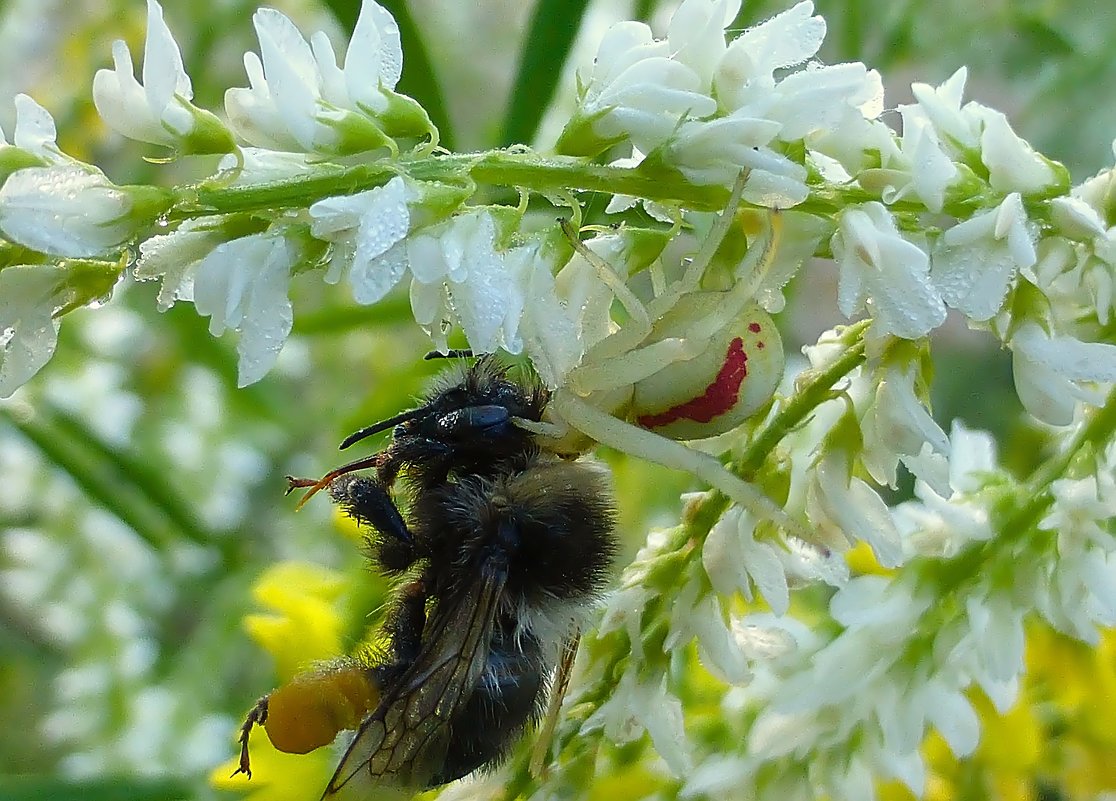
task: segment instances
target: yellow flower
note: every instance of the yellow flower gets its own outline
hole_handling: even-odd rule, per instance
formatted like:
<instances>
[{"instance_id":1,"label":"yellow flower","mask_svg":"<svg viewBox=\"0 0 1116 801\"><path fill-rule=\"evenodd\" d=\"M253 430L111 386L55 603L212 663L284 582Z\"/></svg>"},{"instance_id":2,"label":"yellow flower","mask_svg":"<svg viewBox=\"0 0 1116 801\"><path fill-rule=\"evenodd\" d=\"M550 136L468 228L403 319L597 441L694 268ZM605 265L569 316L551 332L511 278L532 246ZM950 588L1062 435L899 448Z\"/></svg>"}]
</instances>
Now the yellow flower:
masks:
<instances>
[{"instance_id":1,"label":"yellow flower","mask_svg":"<svg viewBox=\"0 0 1116 801\"><path fill-rule=\"evenodd\" d=\"M299 562L284 562L269 567L252 586L253 599L268 613L247 615L243 622L250 635L275 658L277 674L284 682L312 663L335 658L342 653L343 620L338 607L342 594L349 588L343 575L317 565ZM294 801L318 796L327 783L336 762L334 749L322 748L307 754L287 754L276 749L258 726L251 734L250 748L254 778L250 780L245 774L232 775L240 763L237 756L214 769L209 782L215 789L245 793L250 801Z\"/></svg>"},{"instance_id":2,"label":"yellow flower","mask_svg":"<svg viewBox=\"0 0 1116 801\"><path fill-rule=\"evenodd\" d=\"M218 790L240 792L247 801L302 801L319 797L333 772L337 758L333 749L325 748L306 754L288 754L280 752L272 746L265 733L256 728L251 739L253 777L250 781L245 774L231 775L238 767L238 758L231 759L214 769L210 776L210 785Z\"/></svg>"},{"instance_id":3,"label":"yellow flower","mask_svg":"<svg viewBox=\"0 0 1116 801\"><path fill-rule=\"evenodd\" d=\"M244 624L249 634L275 658L277 675L285 681L312 662L331 659L342 654L343 619L338 610L338 599L346 588L346 581L340 574L317 565L298 562L286 562L274 565L267 569L253 587L253 596L259 605L273 611L268 614L253 614L245 617Z\"/></svg>"},{"instance_id":4,"label":"yellow flower","mask_svg":"<svg viewBox=\"0 0 1116 801\"><path fill-rule=\"evenodd\" d=\"M854 575L882 575L887 576L896 574L896 570L882 567L877 560L874 552L869 544L861 540L845 554L846 562Z\"/></svg>"}]
</instances>

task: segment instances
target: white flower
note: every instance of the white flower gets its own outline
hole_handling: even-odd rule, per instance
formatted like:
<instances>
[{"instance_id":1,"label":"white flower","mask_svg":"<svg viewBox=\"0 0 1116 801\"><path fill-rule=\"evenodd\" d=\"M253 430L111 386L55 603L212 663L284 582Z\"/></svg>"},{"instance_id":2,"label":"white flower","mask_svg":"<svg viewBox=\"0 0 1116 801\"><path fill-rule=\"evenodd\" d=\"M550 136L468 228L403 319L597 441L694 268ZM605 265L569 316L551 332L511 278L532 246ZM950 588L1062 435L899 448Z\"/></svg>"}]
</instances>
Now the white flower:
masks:
<instances>
[{"instance_id":1,"label":"white flower","mask_svg":"<svg viewBox=\"0 0 1116 801\"><path fill-rule=\"evenodd\" d=\"M969 103L982 123L980 143L982 161L989 171L989 183L995 191L1028 194L1040 193L1057 185L1061 177L1049 160L1039 154L1024 140L1015 133L1004 114L976 103Z\"/></svg>"},{"instance_id":2,"label":"white flower","mask_svg":"<svg viewBox=\"0 0 1116 801\"><path fill-rule=\"evenodd\" d=\"M557 147L559 151L573 155L594 154L613 143L628 139L642 152L649 153L666 140L683 117L706 117L716 111L717 103L706 94L699 74L686 64L672 59L668 42L653 39L650 28L640 22L626 21L612 26L601 41L590 77L586 82L577 113L562 133Z\"/></svg>"},{"instance_id":3,"label":"white flower","mask_svg":"<svg viewBox=\"0 0 1116 801\"><path fill-rule=\"evenodd\" d=\"M526 285L531 271L539 269L536 245L526 245L504 252L496 249L497 227L489 210L481 209L459 215L445 225L413 235L406 240L408 262L412 273L411 298L415 319L429 331L439 347L444 347L445 328L455 320L460 324L472 349L478 353L489 353L500 347L516 353L523 348L519 333L519 323L524 311Z\"/></svg>"},{"instance_id":4,"label":"white flower","mask_svg":"<svg viewBox=\"0 0 1116 801\"><path fill-rule=\"evenodd\" d=\"M296 248L282 235L266 232L224 242L217 246L197 264L193 284L193 300L199 313L210 317L209 332L218 337L229 327L240 332L238 344L238 386L246 386L261 379L272 367L292 327L292 307L287 294L290 271L298 256Z\"/></svg>"},{"instance_id":5,"label":"white flower","mask_svg":"<svg viewBox=\"0 0 1116 801\"><path fill-rule=\"evenodd\" d=\"M235 146L231 136L215 116L192 105L192 85L184 69L179 48L163 18L162 7L154 0L147 0L148 22L144 56L142 85L135 80L130 52L125 42L119 39L113 43L114 70L99 70L94 77L93 86L94 103L101 117L112 129L125 136L136 140L178 148L187 153L229 152Z\"/></svg>"},{"instance_id":6,"label":"white flower","mask_svg":"<svg viewBox=\"0 0 1116 801\"><path fill-rule=\"evenodd\" d=\"M995 441L991 435L984 431L967 429L960 421L955 419L952 424L950 438L950 485L955 492L973 493L982 488L989 474L998 469Z\"/></svg>"},{"instance_id":7,"label":"white flower","mask_svg":"<svg viewBox=\"0 0 1116 801\"><path fill-rule=\"evenodd\" d=\"M989 182L993 189L1003 193L1018 192L1025 195L1038 193L1050 189L1062 181L1064 170L1056 169L1054 164L1037 153L1014 132L1003 114L975 102L961 105L968 70L960 68L945 82L936 88L920 83L912 84L912 91L922 112L934 127L939 139L953 158L962 161L974 151L978 151L982 162L989 171Z\"/></svg>"},{"instance_id":8,"label":"white flower","mask_svg":"<svg viewBox=\"0 0 1116 801\"><path fill-rule=\"evenodd\" d=\"M581 336L579 312L589 309L598 304L587 302L580 307L560 295L556 279L548 268L534 269L528 273L525 286L525 307L522 324L522 331L525 349L544 384L552 388L559 386L570 371L577 366L587 347L586 340ZM603 298L609 294L606 286L598 280L594 286L598 295ZM584 271L585 276L590 277L590 272ZM561 272L566 272L568 265Z\"/></svg>"},{"instance_id":9,"label":"white flower","mask_svg":"<svg viewBox=\"0 0 1116 801\"><path fill-rule=\"evenodd\" d=\"M979 141L979 126L968 108L962 109L961 104L967 79L967 68L962 67L938 87L932 87L923 83L912 83L912 92L922 112L934 127L939 139L949 150L951 154L959 157L964 155L964 151L977 148Z\"/></svg>"},{"instance_id":10,"label":"white flower","mask_svg":"<svg viewBox=\"0 0 1116 801\"><path fill-rule=\"evenodd\" d=\"M866 188L879 190L884 202L890 204L912 194L918 198L932 211L940 211L944 204L946 189L961 173L942 147L937 134L922 108L917 105L903 105L899 109L903 119L903 132L897 149L891 143L879 148L882 166L877 169L869 169L857 174L858 182ZM865 141L865 150L871 150L871 144Z\"/></svg>"},{"instance_id":11,"label":"white flower","mask_svg":"<svg viewBox=\"0 0 1116 801\"><path fill-rule=\"evenodd\" d=\"M183 222L173 233L152 237L140 244L140 255L135 268L135 277L141 281L162 278L161 285L157 300L160 311L166 311L178 300L193 301L193 281L197 263L227 238L220 227L221 219L216 217L203 217Z\"/></svg>"},{"instance_id":12,"label":"white flower","mask_svg":"<svg viewBox=\"0 0 1116 801\"><path fill-rule=\"evenodd\" d=\"M901 532L906 556L952 557L963 547L971 542L984 542L995 536L984 501L978 496L974 497L998 471L993 439L986 432L969 430L954 420L950 436L949 484L953 491L940 494L924 482L916 482L915 492L919 500L904 502L893 510L895 522Z\"/></svg>"},{"instance_id":13,"label":"white flower","mask_svg":"<svg viewBox=\"0 0 1116 801\"><path fill-rule=\"evenodd\" d=\"M778 208L788 208L802 202L808 195L805 168L767 146L779 131L779 124L769 120L734 115L707 121L685 121L659 152L664 162L676 168L690 181L697 184L732 185L742 168L749 170L743 198L748 202Z\"/></svg>"},{"instance_id":14,"label":"white flower","mask_svg":"<svg viewBox=\"0 0 1116 801\"><path fill-rule=\"evenodd\" d=\"M403 57L399 28L390 13L375 2L363 0L360 13L346 52L344 66L341 72L323 69L327 84L327 99L333 100L346 97L357 107L380 115L388 110L391 102L385 91L394 90L402 74ZM312 45L325 56L328 41L319 33L312 38ZM324 67L332 67L334 62L321 58L320 62ZM339 85L331 85L343 78L344 83L344 95ZM333 56L330 48L328 55Z\"/></svg>"},{"instance_id":15,"label":"white flower","mask_svg":"<svg viewBox=\"0 0 1116 801\"><path fill-rule=\"evenodd\" d=\"M732 507L712 527L703 546L702 555L703 566L714 588L722 595L729 595L738 591L749 601L753 600L753 584L776 614L784 614L789 607L789 590L785 568L779 554L779 546L763 540L757 541L755 537L755 519L738 507Z\"/></svg>"},{"instance_id":16,"label":"white flower","mask_svg":"<svg viewBox=\"0 0 1116 801\"><path fill-rule=\"evenodd\" d=\"M1067 425L1072 422L1075 403L1080 400L1095 404L1103 403L1103 395L1083 386L1079 382L1116 382L1116 345L1105 343L1086 343L1066 335L1051 335L1035 322L1024 322L1017 330L1008 344L1013 352L1013 368L1016 390L1025 408L1038 419L1053 425Z\"/></svg>"},{"instance_id":17,"label":"white flower","mask_svg":"<svg viewBox=\"0 0 1116 801\"><path fill-rule=\"evenodd\" d=\"M598 628L597 634L602 637L610 632L622 630L627 634L634 658L638 660L643 658L642 641L640 626L643 611L655 595L653 591L638 583L630 583L615 592L609 594Z\"/></svg>"},{"instance_id":18,"label":"white flower","mask_svg":"<svg viewBox=\"0 0 1116 801\"><path fill-rule=\"evenodd\" d=\"M1052 483L1050 488L1054 501L1049 512L1038 525L1040 529L1057 533L1060 547L1063 553L1086 547L1097 546L1109 551L1116 550L1107 532L1107 525L1116 515L1116 481L1111 474L1105 473L1099 476L1077 479L1060 479Z\"/></svg>"},{"instance_id":19,"label":"white flower","mask_svg":"<svg viewBox=\"0 0 1116 801\"><path fill-rule=\"evenodd\" d=\"M776 70L799 65L815 55L826 35L826 22L819 16L813 16L813 3L806 0L772 18L748 30L729 45L718 66L714 80L714 88L721 107L732 111L768 94L775 83L773 74Z\"/></svg>"},{"instance_id":20,"label":"white flower","mask_svg":"<svg viewBox=\"0 0 1116 801\"><path fill-rule=\"evenodd\" d=\"M887 675L901 656L903 643L911 634L932 599L915 596L908 587L879 576L856 577L835 594L830 604L832 617L846 629L814 654L800 654L796 666L801 668L775 687L770 709L775 714L793 714L830 707L845 707L844 713L863 713L849 700L860 697L870 704L876 688L888 685Z\"/></svg>"},{"instance_id":21,"label":"white flower","mask_svg":"<svg viewBox=\"0 0 1116 801\"><path fill-rule=\"evenodd\" d=\"M778 137L784 141L805 140L812 146L821 141L830 149L840 140L857 136L863 132L865 120L875 119L883 110L883 87L881 77L877 71L868 69L860 61L833 65L810 65L785 77L777 83L770 100L760 101L771 106L763 115L782 124ZM861 140L860 147L872 144ZM751 108L753 103L740 110Z\"/></svg>"},{"instance_id":22,"label":"white flower","mask_svg":"<svg viewBox=\"0 0 1116 801\"><path fill-rule=\"evenodd\" d=\"M900 235L892 216L881 203L871 202L857 207L849 207L841 213L839 228L832 238L832 250L841 267L838 300L839 307L846 316L850 316L867 303L874 319L873 328L880 334L891 333L904 338L912 339L924 336L944 321L947 310L929 275L929 257L924 250Z\"/></svg>"},{"instance_id":23,"label":"white flower","mask_svg":"<svg viewBox=\"0 0 1116 801\"><path fill-rule=\"evenodd\" d=\"M302 176L314 169L317 158L309 154L278 151L266 148L244 147L234 154L228 154L221 159L218 165L220 180L227 181L229 186L247 186L275 181L283 181Z\"/></svg>"},{"instance_id":24,"label":"white flower","mask_svg":"<svg viewBox=\"0 0 1116 801\"><path fill-rule=\"evenodd\" d=\"M852 752L862 764L858 770L841 769L848 759L843 755L834 771L816 777L812 784L842 798L859 799L871 789L852 774L877 766L917 791L926 778L918 751L928 724L937 728L957 755L971 753L979 738L979 720L963 692L968 677L949 665L935 670L929 659L913 666L903 659L906 644L933 599L931 594L913 592L910 586L875 576L855 578L832 599L831 614L846 630L819 649L795 654L797 659L776 666L776 681L757 682L759 715L749 736L749 752L766 761L786 755L817 761L830 747L847 756L854 736L857 743Z\"/></svg>"},{"instance_id":25,"label":"white flower","mask_svg":"<svg viewBox=\"0 0 1116 801\"><path fill-rule=\"evenodd\" d=\"M754 776L758 766L756 761L729 753L714 753L704 757L686 777L677 797L686 801L711 798L733 798L740 788L755 786ZM779 796L789 801L789 796Z\"/></svg>"},{"instance_id":26,"label":"white flower","mask_svg":"<svg viewBox=\"0 0 1116 801\"><path fill-rule=\"evenodd\" d=\"M1049 545L1057 558L1038 580L1024 585L1030 588L1035 606L1052 625L1093 645L1099 641L1097 626L1109 627L1116 623L1116 546L1112 544L1111 532L1116 513L1116 480L1110 467L1100 466L1096 475L1078 479L1059 479L1050 485L1053 501L1038 528L1056 539Z\"/></svg>"},{"instance_id":27,"label":"white flower","mask_svg":"<svg viewBox=\"0 0 1116 801\"><path fill-rule=\"evenodd\" d=\"M250 51L243 57L251 88L230 88L225 95L226 112L233 127L247 141L257 146L310 152L349 153L389 146L389 140L378 122L391 127L399 114L406 116L409 109L400 108L401 97L391 92L401 74L402 58L398 27L388 12L370 0L365 0L348 48L343 69L338 67L333 49L323 31L315 33L308 44L290 19L274 9L260 8L252 18L260 43L260 57Z\"/></svg>"},{"instance_id":28,"label":"white flower","mask_svg":"<svg viewBox=\"0 0 1116 801\"><path fill-rule=\"evenodd\" d=\"M407 267L403 243L410 229L410 214L407 201L415 199L416 193L408 189L401 177L395 177L383 186L353 195L328 198L312 205L308 211L312 219L311 232L317 238L333 242L334 249L326 279L326 283L336 283L347 270L354 297L358 303L371 304L383 298L401 279ZM399 252L392 257L388 252L397 248Z\"/></svg>"},{"instance_id":29,"label":"white flower","mask_svg":"<svg viewBox=\"0 0 1116 801\"><path fill-rule=\"evenodd\" d=\"M0 173L0 229L9 240L46 253L71 257L94 256L118 246L168 208L172 200L170 193L150 187L123 187L112 185L100 170L64 155L56 145L56 126L49 112L28 96L21 94L15 97L16 119L13 138L14 146L38 161L40 166L24 166L26 159L5 179Z\"/></svg>"},{"instance_id":30,"label":"white flower","mask_svg":"<svg viewBox=\"0 0 1116 801\"><path fill-rule=\"evenodd\" d=\"M725 30L735 19L740 9L741 0L684 0L671 17L667 35L667 40L672 58L690 67L699 77L703 90L707 91L711 86L714 72L727 48Z\"/></svg>"},{"instance_id":31,"label":"white flower","mask_svg":"<svg viewBox=\"0 0 1116 801\"><path fill-rule=\"evenodd\" d=\"M635 670L629 670L624 673L609 699L590 716L583 725L583 730L603 729L604 736L618 746L635 741L646 731L650 736L654 746L674 775L685 776L692 768L692 761L687 748L682 708L679 699L668 692L665 676L656 684L638 678Z\"/></svg>"},{"instance_id":32,"label":"white flower","mask_svg":"<svg viewBox=\"0 0 1116 801\"><path fill-rule=\"evenodd\" d=\"M1076 187L1073 196L1056 197L1051 203L1051 219L1063 237L1046 237L1042 242L1042 257L1032 274L1023 273L1051 295L1064 295L1075 306L1082 304L1094 307L1100 325L1107 325L1112 318L1116 303L1116 226L1109 227L1098 211L1078 193L1083 187ZM1083 253L1067 240L1087 243Z\"/></svg>"},{"instance_id":33,"label":"white flower","mask_svg":"<svg viewBox=\"0 0 1116 801\"><path fill-rule=\"evenodd\" d=\"M55 350L59 324L53 315L58 307L57 292L65 277L63 268L51 265L11 265L0 270L0 398L7 398L47 363Z\"/></svg>"},{"instance_id":34,"label":"white flower","mask_svg":"<svg viewBox=\"0 0 1116 801\"><path fill-rule=\"evenodd\" d=\"M697 583L691 581L686 584L672 603L670 629L662 647L669 651L684 647L693 639L697 640L699 655L703 664L716 676L724 682L735 685L744 685L750 678L747 656L733 628L726 624L720 602L714 595L707 593L698 599L699 589Z\"/></svg>"},{"instance_id":35,"label":"white flower","mask_svg":"<svg viewBox=\"0 0 1116 801\"><path fill-rule=\"evenodd\" d=\"M877 493L863 480L850 475L846 459L834 453L826 456L817 464L809 478L807 509L810 518L818 527L836 526L850 544L861 539L871 546L880 564L886 567L895 567L903 561L903 554L898 531L889 510Z\"/></svg>"},{"instance_id":36,"label":"white flower","mask_svg":"<svg viewBox=\"0 0 1116 801\"><path fill-rule=\"evenodd\" d=\"M1023 625L1024 609L1014 605L1011 598L1003 591L983 597L975 594L966 599L966 611L969 630L964 642L955 650L971 650L968 660L975 680L996 703L997 709L1005 714L1014 699L1014 692L1018 687L1017 680L1024 670L1024 649L1025 639Z\"/></svg>"},{"instance_id":37,"label":"white flower","mask_svg":"<svg viewBox=\"0 0 1116 801\"><path fill-rule=\"evenodd\" d=\"M1019 193L1013 192L995 209L975 216L947 230L933 250L931 277L946 303L976 321L988 321L998 312L1018 271L1032 267L1037 261L1034 239Z\"/></svg>"},{"instance_id":38,"label":"white flower","mask_svg":"<svg viewBox=\"0 0 1116 801\"><path fill-rule=\"evenodd\" d=\"M47 167L28 167L14 172L0 188L0 228L9 239L39 251L62 256L78 257L98 255L120 245L136 231L132 220L133 196L126 189L113 185L98 169L73 165L58 165Z\"/></svg>"},{"instance_id":39,"label":"white flower","mask_svg":"<svg viewBox=\"0 0 1116 801\"><path fill-rule=\"evenodd\" d=\"M26 151L47 164L73 161L59 151L56 141L56 127L53 119L49 112L26 94L19 93L15 98L16 120L13 136L14 146Z\"/></svg>"},{"instance_id":40,"label":"white flower","mask_svg":"<svg viewBox=\"0 0 1116 801\"><path fill-rule=\"evenodd\" d=\"M914 365L890 365L879 379L869 407L861 421L865 449L861 458L868 471L877 482L895 487L897 478L897 464L900 459L914 475L931 486L937 494L947 498L950 494L948 471L949 441L918 397L915 384L918 377Z\"/></svg>"},{"instance_id":41,"label":"white flower","mask_svg":"<svg viewBox=\"0 0 1116 801\"><path fill-rule=\"evenodd\" d=\"M1071 239L1087 241L1095 237L1104 237L1107 232L1107 227L1099 212L1085 200L1076 194L1078 187L1073 195L1054 198L1051 202L1051 220L1060 232Z\"/></svg>"}]
</instances>

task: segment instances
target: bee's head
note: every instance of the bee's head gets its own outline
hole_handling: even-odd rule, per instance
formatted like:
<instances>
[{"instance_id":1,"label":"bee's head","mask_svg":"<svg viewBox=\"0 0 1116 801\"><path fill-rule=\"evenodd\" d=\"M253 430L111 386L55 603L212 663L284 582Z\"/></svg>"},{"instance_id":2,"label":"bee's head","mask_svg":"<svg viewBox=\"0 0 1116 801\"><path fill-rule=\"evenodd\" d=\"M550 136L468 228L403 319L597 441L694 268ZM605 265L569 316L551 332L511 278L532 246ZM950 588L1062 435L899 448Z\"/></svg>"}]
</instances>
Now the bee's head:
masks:
<instances>
[{"instance_id":1,"label":"bee's head","mask_svg":"<svg viewBox=\"0 0 1116 801\"><path fill-rule=\"evenodd\" d=\"M481 357L462 371L452 372L441 378L424 405L351 434L341 445L343 449L373 434L393 428L393 444L389 450L391 460L398 464L434 463L449 469L466 468L477 471L486 463L494 464L533 450L533 434L514 424L516 419L540 421L548 398L547 392L538 382L510 377L507 368L491 357Z\"/></svg>"},{"instance_id":2,"label":"bee's head","mask_svg":"<svg viewBox=\"0 0 1116 801\"><path fill-rule=\"evenodd\" d=\"M393 435L396 441L414 438L445 447L448 458L483 459L498 459L513 455L531 447L532 435L513 423L517 419L540 421L547 398L545 390L536 383L509 378L506 368L492 359L482 358L454 378L446 379L414 416L400 422Z\"/></svg>"}]
</instances>

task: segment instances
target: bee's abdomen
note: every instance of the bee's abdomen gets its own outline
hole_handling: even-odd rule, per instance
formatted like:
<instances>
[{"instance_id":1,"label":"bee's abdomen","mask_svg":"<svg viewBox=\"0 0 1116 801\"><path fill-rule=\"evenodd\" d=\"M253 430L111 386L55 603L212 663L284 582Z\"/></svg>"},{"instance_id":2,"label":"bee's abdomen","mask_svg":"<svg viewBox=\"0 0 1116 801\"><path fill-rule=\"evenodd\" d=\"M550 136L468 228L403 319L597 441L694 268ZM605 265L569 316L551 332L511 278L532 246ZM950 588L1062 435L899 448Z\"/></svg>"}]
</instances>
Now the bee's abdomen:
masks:
<instances>
[{"instance_id":1,"label":"bee's abdomen","mask_svg":"<svg viewBox=\"0 0 1116 801\"><path fill-rule=\"evenodd\" d=\"M465 776L483 765L500 761L523 734L524 727L537 719L541 711L545 678L537 644L528 637L507 651L497 648L490 651L486 668L477 687L453 726L442 771L432 781L431 786L436 786Z\"/></svg>"}]
</instances>

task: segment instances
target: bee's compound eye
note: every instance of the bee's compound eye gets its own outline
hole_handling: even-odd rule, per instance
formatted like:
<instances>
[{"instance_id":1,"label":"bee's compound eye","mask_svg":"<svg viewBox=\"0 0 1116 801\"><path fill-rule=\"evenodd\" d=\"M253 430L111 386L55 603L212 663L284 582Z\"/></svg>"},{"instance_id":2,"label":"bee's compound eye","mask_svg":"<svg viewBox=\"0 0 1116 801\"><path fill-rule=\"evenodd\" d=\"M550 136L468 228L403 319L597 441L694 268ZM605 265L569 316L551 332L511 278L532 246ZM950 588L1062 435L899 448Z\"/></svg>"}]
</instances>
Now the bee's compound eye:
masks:
<instances>
[{"instance_id":1,"label":"bee's compound eye","mask_svg":"<svg viewBox=\"0 0 1116 801\"><path fill-rule=\"evenodd\" d=\"M728 325L716 332L702 351L692 359L672 363L636 384L633 401L636 422L641 426L675 440L687 440L716 436L739 425L769 401L783 376L785 363L781 337L771 317L759 305L751 304ZM708 304L714 314L717 293L698 293L690 301L694 308L685 310L690 321ZM657 338L672 336L671 323L682 323L665 317L656 328Z\"/></svg>"},{"instance_id":2,"label":"bee's compound eye","mask_svg":"<svg viewBox=\"0 0 1116 801\"><path fill-rule=\"evenodd\" d=\"M508 424L511 416L507 408L496 405L471 406L448 413L438 418L438 426L444 433L459 436L504 430Z\"/></svg>"}]
</instances>

